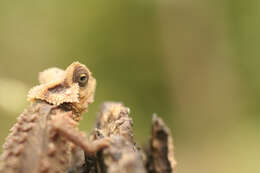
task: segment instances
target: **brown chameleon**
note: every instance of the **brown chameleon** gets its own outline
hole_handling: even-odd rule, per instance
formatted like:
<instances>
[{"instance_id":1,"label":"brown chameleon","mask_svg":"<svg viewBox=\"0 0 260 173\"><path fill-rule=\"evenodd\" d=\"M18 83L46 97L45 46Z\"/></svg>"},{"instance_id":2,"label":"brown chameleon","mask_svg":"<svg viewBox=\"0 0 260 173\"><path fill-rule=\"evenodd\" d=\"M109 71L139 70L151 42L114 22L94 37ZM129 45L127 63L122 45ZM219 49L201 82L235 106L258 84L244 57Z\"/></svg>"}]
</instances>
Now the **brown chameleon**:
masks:
<instances>
[{"instance_id":1,"label":"brown chameleon","mask_svg":"<svg viewBox=\"0 0 260 173\"><path fill-rule=\"evenodd\" d=\"M99 150L108 146L109 142L105 139L92 143L87 139L86 135L78 130L77 126L83 112L87 110L88 104L93 102L96 82L91 73L86 66L77 62L73 62L65 71L57 68L50 68L40 73L39 78L40 84L29 91L28 98L30 104L18 118L17 123L12 127L3 147L4 150L1 158L0 173L51 173L66 172L70 164L73 157L73 148L78 147L82 148L86 153L94 155Z\"/></svg>"}]
</instances>

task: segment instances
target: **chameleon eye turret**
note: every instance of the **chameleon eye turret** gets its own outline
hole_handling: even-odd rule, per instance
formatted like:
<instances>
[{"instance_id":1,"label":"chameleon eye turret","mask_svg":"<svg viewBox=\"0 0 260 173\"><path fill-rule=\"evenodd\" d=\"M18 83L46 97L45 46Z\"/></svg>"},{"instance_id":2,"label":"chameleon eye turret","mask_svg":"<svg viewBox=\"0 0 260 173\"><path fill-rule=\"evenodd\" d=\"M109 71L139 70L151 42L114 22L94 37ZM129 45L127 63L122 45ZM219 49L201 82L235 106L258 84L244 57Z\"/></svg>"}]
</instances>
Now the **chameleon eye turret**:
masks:
<instances>
[{"instance_id":1,"label":"chameleon eye turret","mask_svg":"<svg viewBox=\"0 0 260 173\"><path fill-rule=\"evenodd\" d=\"M86 86L87 82L88 84L89 75L86 69L83 69L85 68L80 66L76 68L73 75L73 82L78 83L80 87L82 87Z\"/></svg>"},{"instance_id":2,"label":"chameleon eye turret","mask_svg":"<svg viewBox=\"0 0 260 173\"><path fill-rule=\"evenodd\" d=\"M78 82L80 86L84 86L86 83L87 85L88 77L86 74L81 74L79 78Z\"/></svg>"}]
</instances>

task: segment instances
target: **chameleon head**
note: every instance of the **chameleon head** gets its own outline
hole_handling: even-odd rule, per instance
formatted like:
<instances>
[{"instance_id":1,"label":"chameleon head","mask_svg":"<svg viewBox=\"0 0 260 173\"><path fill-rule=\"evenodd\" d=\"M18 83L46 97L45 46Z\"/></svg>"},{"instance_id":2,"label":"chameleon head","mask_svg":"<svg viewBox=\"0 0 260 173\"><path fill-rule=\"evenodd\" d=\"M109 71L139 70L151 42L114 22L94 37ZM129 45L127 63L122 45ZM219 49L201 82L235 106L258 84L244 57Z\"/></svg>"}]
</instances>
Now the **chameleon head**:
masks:
<instances>
[{"instance_id":1,"label":"chameleon head","mask_svg":"<svg viewBox=\"0 0 260 173\"><path fill-rule=\"evenodd\" d=\"M51 68L44 71L40 73L39 77L40 85L34 87L29 91L28 98L29 101L42 100L54 105L58 106L64 104L70 104L73 108L79 112L83 111L87 108L88 104L94 102L94 94L96 86L96 81L86 66L78 62L74 62L70 66L69 65L65 71L57 68Z\"/></svg>"}]
</instances>

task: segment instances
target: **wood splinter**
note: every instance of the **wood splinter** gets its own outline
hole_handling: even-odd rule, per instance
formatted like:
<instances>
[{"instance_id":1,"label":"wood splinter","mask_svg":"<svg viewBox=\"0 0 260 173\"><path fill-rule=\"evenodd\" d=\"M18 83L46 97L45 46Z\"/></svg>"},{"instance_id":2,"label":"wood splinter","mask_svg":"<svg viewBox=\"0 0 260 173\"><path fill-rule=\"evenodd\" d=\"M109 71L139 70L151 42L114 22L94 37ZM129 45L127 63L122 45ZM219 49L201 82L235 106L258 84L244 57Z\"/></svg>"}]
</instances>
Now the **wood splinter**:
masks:
<instances>
[{"instance_id":1,"label":"wood splinter","mask_svg":"<svg viewBox=\"0 0 260 173\"><path fill-rule=\"evenodd\" d=\"M148 172L153 173L173 173L175 172L176 162L174 156L173 139L171 133L169 129L165 124L162 119L157 116L158 115L153 115L152 124L152 136L150 142L150 148L147 154L148 156L147 162L146 165Z\"/></svg>"}]
</instances>

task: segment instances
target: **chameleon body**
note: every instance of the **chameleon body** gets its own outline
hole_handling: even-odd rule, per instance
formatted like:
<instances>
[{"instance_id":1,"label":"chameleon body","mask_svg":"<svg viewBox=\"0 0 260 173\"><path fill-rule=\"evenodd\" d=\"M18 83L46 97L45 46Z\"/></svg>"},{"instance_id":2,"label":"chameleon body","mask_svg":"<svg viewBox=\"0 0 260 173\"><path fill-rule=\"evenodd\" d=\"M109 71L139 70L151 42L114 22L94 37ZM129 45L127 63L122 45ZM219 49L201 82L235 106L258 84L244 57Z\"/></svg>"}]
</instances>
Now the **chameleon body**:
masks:
<instances>
[{"instance_id":1,"label":"chameleon body","mask_svg":"<svg viewBox=\"0 0 260 173\"><path fill-rule=\"evenodd\" d=\"M84 134L77 129L78 122L81 118L82 113L87 109L89 103L93 102L93 98L95 90L95 80L86 66L77 62L73 62L65 71L57 68L48 69L39 74L39 78L40 84L29 91L28 99L31 103L19 117L17 123L12 127L3 147L4 149L1 159L0 173L51 173L66 172L72 161L72 151L77 145L85 151L92 154L108 145L107 141L100 141L95 144L89 142Z\"/></svg>"}]
</instances>

